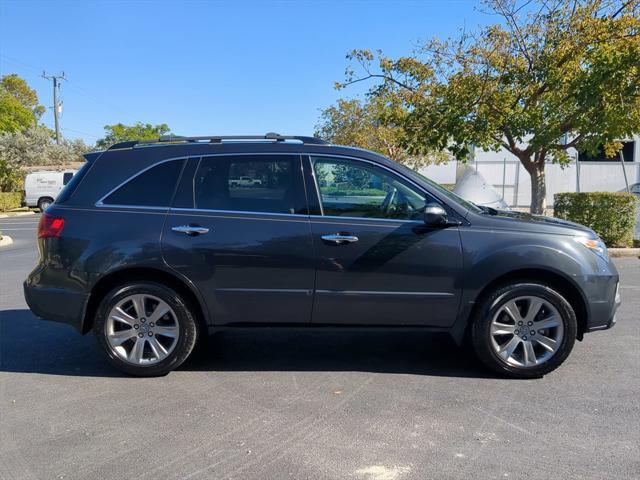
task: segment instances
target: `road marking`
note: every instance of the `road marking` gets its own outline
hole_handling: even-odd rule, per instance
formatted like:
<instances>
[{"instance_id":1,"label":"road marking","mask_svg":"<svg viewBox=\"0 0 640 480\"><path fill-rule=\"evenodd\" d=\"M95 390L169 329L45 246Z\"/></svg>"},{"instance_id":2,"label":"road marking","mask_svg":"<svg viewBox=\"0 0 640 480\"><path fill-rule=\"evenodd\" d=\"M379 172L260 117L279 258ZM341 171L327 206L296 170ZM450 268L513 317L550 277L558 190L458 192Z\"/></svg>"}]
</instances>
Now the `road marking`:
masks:
<instances>
[{"instance_id":1,"label":"road marking","mask_svg":"<svg viewBox=\"0 0 640 480\"><path fill-rule=\"evenodd\" d=\"M30 231L34 230L34 228L14 228L6 229L2 228L2 231L6 232L9 231L29 230Z\"/></svg>"},{"instance_id":2,"label":"road marking","mask_svg":"<svg viewBox=\"0 0 640 480\"><path fill-rule=\"evenodd\" d=\"M6 222L0 222L0 226L7 225L36 225L40 222L10 222L4 223Z\"/></svg>"}]
</instances>

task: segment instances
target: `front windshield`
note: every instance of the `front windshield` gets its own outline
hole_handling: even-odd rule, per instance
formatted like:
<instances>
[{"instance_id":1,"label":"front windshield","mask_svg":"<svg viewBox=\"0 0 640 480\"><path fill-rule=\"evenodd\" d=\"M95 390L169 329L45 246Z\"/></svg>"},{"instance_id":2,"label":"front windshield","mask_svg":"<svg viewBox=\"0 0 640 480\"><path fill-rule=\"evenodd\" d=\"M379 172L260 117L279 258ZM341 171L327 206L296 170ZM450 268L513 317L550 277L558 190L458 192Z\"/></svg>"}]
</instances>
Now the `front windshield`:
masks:
<instances>
[{"instance_id":1,"label":"front windshield","mask_svg":"<svg viewBox=\"0 0 640 480\"><path fill-rule=\"evenodd\" d=\"M464 199L441 185L418 172L413 171L416 174L433 188L446 197L451 200L461 205L470 210L477 212L481 212L483 210L475 204Z\"/></svg>"}]
</instances>

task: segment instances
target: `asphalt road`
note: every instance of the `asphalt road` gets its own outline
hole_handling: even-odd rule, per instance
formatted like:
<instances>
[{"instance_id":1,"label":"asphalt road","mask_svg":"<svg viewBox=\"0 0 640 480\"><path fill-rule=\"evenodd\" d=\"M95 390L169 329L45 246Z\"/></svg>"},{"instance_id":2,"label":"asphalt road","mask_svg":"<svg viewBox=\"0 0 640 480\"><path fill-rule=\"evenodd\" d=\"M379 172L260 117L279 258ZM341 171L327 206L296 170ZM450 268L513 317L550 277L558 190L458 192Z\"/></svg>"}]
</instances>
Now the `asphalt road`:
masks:
<instances>
[{"instance_id":1,"label":"asphalt road","mask_svg":"<svg viewBox=\"0 0 640 480\"><path fill-rule=\"evenodd\" d=\"M0 250L0 478L5 479L338 479L391 480L418 479L636 479L640 477L640 261L634 258L617 261L622 278L623 303L615 329L588 335L560 369L540 380L518 381L496 378L476 364L473 358L443 336L371 333L249 332L224 334L208 341L200 354L166 377L153 379L127 378L111 368L102 357L92 336L81 337L67 326L36 320L22 299L21 282L36 261L35 216L0 220L0 228L16 240L13 246Z\"/></svg>"}]
</instances>

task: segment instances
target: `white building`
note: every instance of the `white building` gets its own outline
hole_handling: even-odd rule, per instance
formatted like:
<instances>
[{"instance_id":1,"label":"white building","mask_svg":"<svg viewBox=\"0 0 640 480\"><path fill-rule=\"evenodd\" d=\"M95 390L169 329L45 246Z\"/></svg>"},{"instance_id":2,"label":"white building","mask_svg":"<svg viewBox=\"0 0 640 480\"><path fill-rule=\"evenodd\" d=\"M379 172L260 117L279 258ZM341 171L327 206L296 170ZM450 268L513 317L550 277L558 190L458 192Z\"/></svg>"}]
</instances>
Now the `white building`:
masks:
<instances>
[{"instance_id":1,"label":"white building","mask_svg":"<svg viewBox=\"0 0 640 480\"><path fill-rule=\"evenodd\" d=\"M573 149L568 150L573 160L570 164L563 167L549 162L546 167L547 206L553 207L553 195L560 192L591 191L619 191L625 188L625 172L629 185L640 182L640 135L625 141L623 151L624 167L619 157L607 159L603 156L595 158L586 158ZM497 152L476 150L473 160L465 164L475 167L502 196L509 207L528 207L530 203L530 176L515 156L503 149ZM445 184L455 184L464 169L464 165L454 160L446 164L429 166L421 169L421 173L437 182Z\"/></svg>"}]
</instances>

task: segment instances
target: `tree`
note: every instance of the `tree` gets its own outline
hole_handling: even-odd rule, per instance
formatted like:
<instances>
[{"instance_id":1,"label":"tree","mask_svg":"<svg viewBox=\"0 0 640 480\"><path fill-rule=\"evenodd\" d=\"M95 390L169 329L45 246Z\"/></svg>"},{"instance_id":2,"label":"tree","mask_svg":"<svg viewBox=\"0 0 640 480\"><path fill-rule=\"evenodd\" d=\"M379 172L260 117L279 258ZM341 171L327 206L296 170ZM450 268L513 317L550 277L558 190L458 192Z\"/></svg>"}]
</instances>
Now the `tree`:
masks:
<instances>
[{"instance_id":1,"label":"tree","mask_svg":"<svg viewBox=\"0 0 640 480\"><path fill-rule=\"evenodd\" d=\"M372 95L365 101L339 99L336 105L329 107L322 112L320 122L316 127L315 135L335 144L349 145L367 149L380 153L394 160L416 169L430 163L438 163L449 158L442 152L428 151L418 155L411 155L409 150L406 146L406 135L402 124L406 119L407 111L395 95L386 98L381 95Z\"/></svg>"},{"instance_id":2,"label":"tree","mask_svg":"<svg viewBox=\"0 0 640 480\"><path fill-rule=\"evenodd\" d=\"M96 142L97 149L105 149L116 143L127 141L140 140L147 140L156 139L164 135L169 134L171 130L167 124L162 124L154 125L147 123L138 122L133 125L125 125L121 123L113 125L107 125L104 127L106 136Z\"/></svg>"},{"instance_id":3,"label":"tree","mask_svg":"<svg viewBox=\"0 0 640 480\"><path fill-rule=\"evenodd\" d=\"M74 162L80 162L84 160L82 155L91 149L81 140L68 141L64 140L59 146L53 142L52 132L44 126L33 126L23 131L0 133L0 191L12 191L20 188L23 178L23 167L34 166L64 165Z\"/></svg>"},{"instance_id":4,"label":"tree","mask_svg":"<svg viewBox=\"0 0 640 480\"><path fill-rule=\"evenodd\" d=\"M490 13L499 16L501 22L472 33L462 33L456 39L426 41L412 56L393 59L365 50L354 50L347 57L359 66L359 74L348 68L346 82L340 87L370 79L377 82L368 94L372 96L396 97L408 112L402 125L406 135L405 143L412 153L435 148L446 148L460 158L466 158L472 145L491 150L505 149L517 157L531 176L531 213L543 213L546 206L545 161L568 163L567 149L574 148L590 153L602 146L609 156L614 156L623 145L618 141L640 131L640 9L638 0L625 1L599 0L564 0L546 1L486 0L485 5Z\"/></svg>"},{"instance_id":5,"label":"tree","mask_svg":"<svg viewBox=\"0 0 640 480\"><path fill-rule=\"evenodd\" d=\"M37 94L34 90L29 87L25 80L14 74L4 75L0 80L0 132L14 132L23 130L35 126L45 110L43 106L39 105Z\"/></svg>"}]
</instances>

